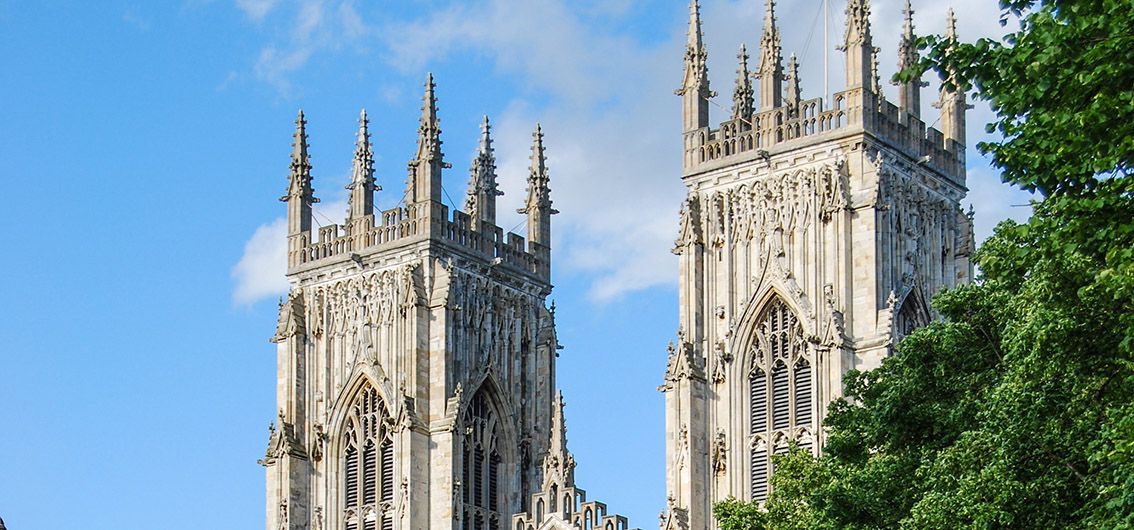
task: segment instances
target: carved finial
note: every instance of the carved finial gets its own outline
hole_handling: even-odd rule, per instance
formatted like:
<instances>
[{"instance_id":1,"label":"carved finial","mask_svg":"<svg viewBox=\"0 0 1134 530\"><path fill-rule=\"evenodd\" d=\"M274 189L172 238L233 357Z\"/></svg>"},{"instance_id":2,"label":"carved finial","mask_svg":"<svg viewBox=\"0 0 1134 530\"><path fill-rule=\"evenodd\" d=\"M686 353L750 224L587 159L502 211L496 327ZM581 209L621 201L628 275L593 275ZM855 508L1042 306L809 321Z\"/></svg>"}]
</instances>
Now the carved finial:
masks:
<instances>
[{"instance_id":1,"label":"carved finial","mask_svg":"<svg viewBox=\"0 0 1134 530\"><path fill-rule=\"evenodd\" d=\"M467 212L473 220L473 230L480 230L481 221L495 226L496 220L496 198L504 193L498 190L494 151L492 145L490 122L488 116L484 116L481 128L482 132L477 154L473 161L470 171L470 178L465 205Z\"/></svg>"},{"instance_id":2,"label":"carved finial","mask_svg":"<svg viewBox=\"0 0 1134 530\"><path fill-rule=\"evenodd\" d=\"M956 41L957 39L956 20L954 11L951 7L947 12L946 31L946 36L947 40Z\"/></svg>"},{"instance_id":3,"label":"carved finial","mask_svg":"<svg viewBox=\"0 0 1134 530\"><path fill-rule=\"evenodd\" d=\"M352 170L352 177L351 182L346 188L351 191L349 202L348 219L359 219L367 215L372 214L374 206L374 192L379 189L374 176L374 163L371 140L368 130L368 117L364 108L360 113L356 147Z\"/></svg>"},{"instance_id":4,"label":"carved finial","mask_svg":"<svg viewBox=\"0 0 1134 530\"><path fill-rule=\"evenodd\" d=\"M754 90L751 81L751 75L748 68L748 62L749 56L746 50L746 46L741 44L738 56L738 66L736 84L734 91L733 114L733 119L738 119L751 120L754 109Z\"/></svg>"},{"instance_id":5,"label":"carved finial","mask_svg":"<svg viewBox=\"0 0 1134 530\"><path fill-rule=\"evenodd\" d=\"M756 75L760 80L760 92L761 110L769 110L780 107L782 103L782 92L783 72L781 40L776 21L775 10L775 0L766 0L766 5L763 35L761 41L761 62Z\"/></svg>"}]
</instances>

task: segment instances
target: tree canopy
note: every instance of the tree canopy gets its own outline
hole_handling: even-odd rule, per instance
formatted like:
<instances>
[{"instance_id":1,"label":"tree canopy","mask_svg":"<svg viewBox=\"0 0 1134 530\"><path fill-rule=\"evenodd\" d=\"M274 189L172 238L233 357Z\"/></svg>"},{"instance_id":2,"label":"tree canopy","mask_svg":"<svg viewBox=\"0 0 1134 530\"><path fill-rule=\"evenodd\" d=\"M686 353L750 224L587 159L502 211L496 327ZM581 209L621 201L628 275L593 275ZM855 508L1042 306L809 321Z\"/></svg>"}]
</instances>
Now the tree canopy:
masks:
<instances>
[{"instance_id":1,"label":"tree canopy","mask_svg":"<svg viewBox=\"0 0 1134 530\"><path fill-rule=\"evenodd\" d=\"M935 35L919 40L927 52L919 68L958 73L955 82L989 102L997 116L989 126L1002 139L978 144L1009 183L1041 194L1028 223L1003 222L975 256L982 275L976 283L938 294L933 305L944 318L900 341L893 356L874 371L846 375L845 398L834 403L824 424L829 439L819 459L797 449L777 459L771 494L763 507L735 500L718 504L714 509L722 530L775 529L1134 528L1134 194L1134 7L1129 0L1001 1L1005 18L1018 18L1020 26L1001 42L986 40L960 44Z\"/></svg>"}]
</instances>

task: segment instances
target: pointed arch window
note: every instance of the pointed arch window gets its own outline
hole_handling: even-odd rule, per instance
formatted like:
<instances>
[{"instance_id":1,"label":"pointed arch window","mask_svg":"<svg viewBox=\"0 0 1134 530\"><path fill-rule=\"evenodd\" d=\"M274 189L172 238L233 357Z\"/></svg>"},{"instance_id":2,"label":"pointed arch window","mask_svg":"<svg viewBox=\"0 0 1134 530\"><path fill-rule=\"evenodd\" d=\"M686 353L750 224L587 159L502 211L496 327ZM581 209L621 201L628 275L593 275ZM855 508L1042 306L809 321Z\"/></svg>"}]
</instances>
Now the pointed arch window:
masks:
<instances>
[{"instance_id":1,"label":"pointed arch window","mask_svg":"<svg viewBox=\"0 0 1134 530\"><path fill-rule=\"evenodd\" d=\"M352 530L375 530L392 528L392 514L394 458L392 434L390 430L390 416L384 402L373 387L368 385L362 388L350 405L341 440L342 454L341 461L342 509L343 527Z\"/></svg>"},{"instance_id":2,"label":"pointed arch window","mask_svg":"<svg viewBox=\"0 0 1134 530\"><path fill-rule=\"evenodd\" d=\"M929 324L929 314L927 309L918 290L915 288L906 296L899 309L895 321L894 331L896 340L899 340L909 335L918 328L923 327Z\"/></svg>"},{"instance_id":3,"label":"pointed arch window","mask_svg":"<svg viewBox=\"0 0 1134 530\"><path fill-rule=\"evenodd\" d=\"M502 474L503 460L499 447L500 429L499 420L489 401L486 391L482 388L474 396L468 405L463 416L464 435L461 455L463 459L462 468L463 488L462 499L465 505L463 510L465 521L462 527L477 530L504 530L500 523L505 517L501 510L504 506L502 486Z\"/></svg>"},{"instance_id":4,"label":"pointed arch window","mask_svg":"<svg viewBox=\"0 0 1134 530\"><path fill-rule=\"evenodd\" d=\"M802 447L811 449L814 417L813 408L815 403L812 365L798 317L780 297L774 297L759 315L751 342L753 351L747 379L750 446L749 455L750 494L753 500L762 501L767 497L772 466L771 455L786 452L788 440L794 440Z\"/></svg>"}]
</instances>

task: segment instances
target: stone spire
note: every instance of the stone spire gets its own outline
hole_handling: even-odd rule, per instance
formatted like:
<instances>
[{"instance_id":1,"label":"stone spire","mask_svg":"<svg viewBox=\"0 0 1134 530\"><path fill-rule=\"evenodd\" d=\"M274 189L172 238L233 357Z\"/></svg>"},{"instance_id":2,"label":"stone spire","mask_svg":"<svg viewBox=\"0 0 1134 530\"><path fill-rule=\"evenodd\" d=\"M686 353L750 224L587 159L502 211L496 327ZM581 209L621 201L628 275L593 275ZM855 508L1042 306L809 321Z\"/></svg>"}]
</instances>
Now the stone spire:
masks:
<instances>
[{"instance_id":1,"label":"stone spire","mask_svg":"<svg viewBox=\"0 0 1134 530\"><path fill-rule=\"evenodd\" d=\"M873 65L874 47L872 41L869 17L870 13L869 0L848 0L846 11L846 24L845 39L842 48L846 56L846 77L848 89L861 87L868 88L874 73Z\"/></svg>"},{"instance_id":2,"label":"stone spire","mask_svg":"<svg viewBox=\"0 0 1134 530\"><path fill-rule=\"evenodd\" d=\"M956 71L950 70L941 86L940 99L934 106L942 111L940 119L942 132L945 138L945 147L949 148L949 140L955 141L961 155L962 161L966 142L965 128L966 124L966 111L972 107L967 102L965 93L960 87L960 80ZM955 13L950 9L947 16L946 31L946 39L951 43L950 50L957 39Z\"/></svg>"},{"instance_id":3,"label":"stone spire","mask_svg":"<svg viewBox=\"0 0 1134 530\"><path fill-rule=\"evenodd\" d=\"M786 90L786 104L791 112L797 112L801 99L801 90L798 60L794 53L789 57L788 72L786 78L787 83Z\"/></svg>"},{"instance_id":4,"label":"stone spire","mask_svg":"<svg viewBox=\"0 0 1134 530\"><path fill-rule=\"evenodd\" d=\"M441 203L441 172L445 165L441 148L440 130L435 93L435 83L430 72L426 79L416 156L409 164L410 179L407 186L406 205L429 201Z\"/></svg>"},{"instance_id":5,"label":"stone spire","mask_svg":"<svg viewBox=\"0 0 1134 530\"><path fill-rule=\"evenodd\" d=\"M527 236L532 253L542 257L544 264L541 270L545 276L550 276L551 216L560 212L552 208L552 202L550 198L549 178L541 126L537 124L533 136L530 173L528 179L527 191L528 195L524 208L519 209L517 213L525 213L527 217Z\"/></svg>"},{"instance_id":6,"label":"stone spire","mask_svg":"<svg viewBox=\"0 0 1134 530\"><path fill-rule=\"evenodd\" d=\"M919 57L915 42L912 5L910 0L906 0L904 11L904 23L903 32L899 43L898 56L898 70L902 71L915 65L918 61ZM899 88L899 107L903 112L902 117L906 114L919 118L921 114L921 98L920 91L925 85L919 77L903 83L895 83Z\"/></svg>"},{"instance_id":7,"label":"stone spire","mask_svg":"<svg viewBox=\"0 0 1134 530\"><path fill-rule=\"evenodd\" d=\"M374 204L374 192L380 189L376 184L372 146L368 129L368 117L364 108L360 113L356 147L353 163L351 183L345 188L351 191L349 199L348 221L358 220L373 214Z\"/></svg>"},{"instance_id":8,"label":"stone spire","mask_svg":"<svg viewBox=\"0 0 1134 530\"><path fill-rule=\"evenodd\" d=\"M776 22L775 11L775 0L766 0L766 4L763 35L761 41L761 62L756 77L760 79L760 110L765 111L780 107L782 102L783 68L782 61L781 38Z\"/></svg>"},{"instance_id":9,"label":"stone spire","mask_svg":"<svg viewBox=\"0 0 1134 530\"><path fill-rule=\"evenodd\" d=\"M708 99L716 95L710 90L707 63L707 53L703 39L698 0L690 0L690 17L686 52L684 62L684 75L682 85L675 93L683 97L683 123L685 133L709 126L709 118Z\"/></svg>"},{"instance_id":10,"label":"stone spire","mask_svg":"<svg viewBox=\"0 0 1134 530\"><path fill-rule=\"evenodd\" d=\"M481 221L495 226L496 221L496 198L504 193L498 189L494 151L490 133L491 127L488 116L483 118L481 139L477 154L472 163L470 170L470 178L465 205L466 211L473 220L473 229L480 230Z\"/></svg>"},{"instance_id":11,"label":"stone spire","mask_svg":"<svg viewBox=\"0 0 1134 530\"><path fill-rule=\"evenodd\" d=\"M291 159L288 189L280 201L287 203L287 214L289 253L289 267L299 265L299 253L309 240L312 223L312 204L319 202L313 193L311 167L308 151L305 114L300 110L297 117Z\"/></svg>"},{"instance_id":12,"label":"stone spire","mask_svg":"<svg viewBox=\"0 0 1134 530\"><path fill-rule=\"evenodd\" d=\"M572 454L568 451L564 410L565 402L561 390L556 396L552 410L550 440L548 448L548 453L544 461L544 479L543 490L547 492L552 484L557 484L560 491L574 487L574 476L575 462Z\"/></svg>"},{"instance_id":13,"label":"stone spire","mask_svg":"<svg viewBox=\"0 0 1134 530\"><path fill-rule=\"evenodd\" d=\"M744 44L741 44L738 56L738 63L737 78L733 96L733 119L743 119L749 122L750 127L754 109L754 91L751 80L751 75L748 68L748 61L749 57Z\"/></svg>"}]
</instances>

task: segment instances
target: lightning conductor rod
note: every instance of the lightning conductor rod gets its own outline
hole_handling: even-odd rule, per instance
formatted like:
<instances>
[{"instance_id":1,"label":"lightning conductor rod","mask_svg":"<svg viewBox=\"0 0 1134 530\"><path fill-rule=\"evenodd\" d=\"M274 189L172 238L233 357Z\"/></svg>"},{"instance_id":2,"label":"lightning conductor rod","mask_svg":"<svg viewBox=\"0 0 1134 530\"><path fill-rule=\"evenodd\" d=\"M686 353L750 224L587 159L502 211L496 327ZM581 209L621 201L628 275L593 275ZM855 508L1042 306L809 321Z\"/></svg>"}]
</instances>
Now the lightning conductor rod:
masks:
<instances>
[{"instance_id":1,"label":"lightning conductor rod","mask_svg":"<svg viewBox=\"0 0 1134 530\"><path fill-rule=\"evenodd\" d=\"M823 103L829 104L830 100L829 83L829 65L828 63L830 51L829 42L829 31L828 27L829 15L829 0L822 0L823 4L823 84L823 97L827 100Z\"/></svg>"}]
</instances>

